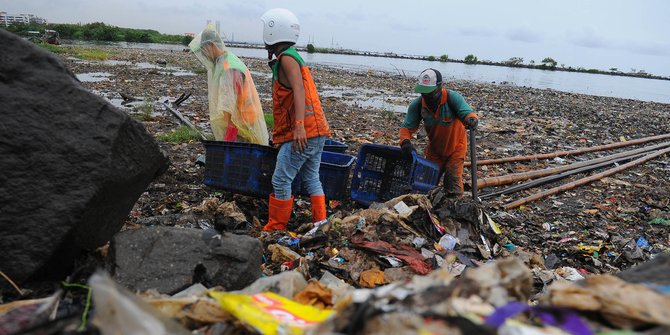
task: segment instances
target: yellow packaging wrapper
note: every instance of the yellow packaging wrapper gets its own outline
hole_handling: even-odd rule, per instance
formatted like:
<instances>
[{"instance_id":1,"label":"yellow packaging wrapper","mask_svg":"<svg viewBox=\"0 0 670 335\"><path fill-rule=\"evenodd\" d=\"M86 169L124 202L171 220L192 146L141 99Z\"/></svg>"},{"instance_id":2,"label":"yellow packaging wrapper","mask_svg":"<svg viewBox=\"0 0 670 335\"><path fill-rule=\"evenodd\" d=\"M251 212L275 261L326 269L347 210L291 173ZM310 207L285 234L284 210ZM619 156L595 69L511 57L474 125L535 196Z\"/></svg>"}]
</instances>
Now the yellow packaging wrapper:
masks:
<instances>
[{"instance_id":1,"label":"yellow packaging wrapper","mask_svg":"<svg viewBox=\"0 0 670 335\"><path fill-rule=\"evenodd\" d=\"M211 296L218 301L223 308L242 322L252 327L261 333L267 335L301 335L307 327L317 324L326 320L329 316L333 314L333 310L320 310L311 306L303 305L291 300L270 292L261 293L253 295L234 294L218 292L210 292Z\"/></svg>"}]
</instances>

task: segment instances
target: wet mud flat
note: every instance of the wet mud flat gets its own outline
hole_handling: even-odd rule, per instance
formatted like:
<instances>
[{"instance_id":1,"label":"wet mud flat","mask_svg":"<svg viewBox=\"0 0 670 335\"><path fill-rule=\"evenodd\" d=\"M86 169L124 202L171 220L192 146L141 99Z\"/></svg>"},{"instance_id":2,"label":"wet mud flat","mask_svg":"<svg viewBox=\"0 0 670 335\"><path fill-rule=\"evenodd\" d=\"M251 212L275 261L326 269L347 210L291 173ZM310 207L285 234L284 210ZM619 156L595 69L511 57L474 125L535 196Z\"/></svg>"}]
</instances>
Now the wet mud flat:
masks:
<instances>
[{"instance_id":1,"label":"wet mud flat","mask_svg":"<svg viewBox=\"0 0 670 335\"><path fill-rule=\"evenodd\" d=\"M505 196L485 200L482 205L504 232L512 249L521 249L552 260L552 266L571 266L592 273L611 272L627 268L669 248L670 227L662 223L670 219L670 157L663 156L646 163L592 183L509 210L502 210L503 204L557 185L550 184ZM576 94L497 84L458 81L447 83L447 87L461 93L481 118L477 133L477 157L481 160L575 149L670 133L670 104ZM186 91L193 95L177 108L186 117L205 132L209 132L208 125L206 73L190 52L108 48L109 61L83 61L64 54L59 55L73 72L78 75L84 86L133 115L137 115L143 103L152 107L151 112L139 118L149 132L157 137L180 127L180 121L158 102L173 101ZM322 66L311 66L312 72L321 95L322 103L333 132L333 139L348 144L347 154L356 155L361 144L372 143L397 145L399 128L404 116L402 112L416 94L412 94L415 78L369 70L352 71ZM236 203L252 225L248 234L260 236L260 228L267 218L267 200L234 194L202 184L204 168L194 163L205 150L201 143L193 141L185 143L159 142L171 161L169 171L153 182L137 202L128 218L127 227L159 222L170 225L195 225L186 219L205 199L213 197ZM483 178L558 166L639 147L635 146L608 151L550 159L482 166L478 170L478 177ZM243 58L251 71L266 113L271 113L270 70L264 60ZM330 203L329 214L344 217L361 208L349 201ZM298 200L291 228L310 220L304 213L310 206ZM425 143L425 132L419 131L415 144L421 152ZM141 99L124 106L124 96ZM576 175L559 182L564 183L586 176ZM488 188L479 191L483 194L500 188ZM470 179L467 170L463 179Z\"/></svg>"}]
</instances>

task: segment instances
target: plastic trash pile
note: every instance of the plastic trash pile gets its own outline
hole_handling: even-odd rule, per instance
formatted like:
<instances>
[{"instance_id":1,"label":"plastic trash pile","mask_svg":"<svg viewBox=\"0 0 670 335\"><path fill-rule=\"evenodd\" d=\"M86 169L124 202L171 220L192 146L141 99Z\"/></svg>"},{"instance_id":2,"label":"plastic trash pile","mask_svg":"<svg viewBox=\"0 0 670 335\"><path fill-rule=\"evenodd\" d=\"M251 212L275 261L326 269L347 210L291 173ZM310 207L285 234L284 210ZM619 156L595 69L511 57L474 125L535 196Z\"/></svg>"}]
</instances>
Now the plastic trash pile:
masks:
<instances>
[{"instance_id":1,"label":"plastic trash pile","mask_svg":"<svg viewBox=\"0 0 670 335\"><path fill-rule=\"evenodd\" d=\"M242 291L226 292L196 284L173 296L162 296L149 292L134 294L119 286L104 272L97 272L89 280L93 308L90 315L53 317L64 313L58 304L67 305L67 299L61 291L51 297L0 305L0 334L13 334L31 330L37 333L48 329L50 334L82 333L99 334L576 334L666 334L670 329L670 288L664 275L644 284L632 283L611 275L596 275L575 281L561 279L551 284L545 292L537 296L532 296L534 278L533 271L517 257L507 257L454 275L447 265L423 275L373 288L353 288L327 271L318 279L306 280L300 272L292 270L260 279ZM670 255L657 256L665 262L665 274L670 270ZM628 275L637 273L634 268Z\"/></svg>"},{"instance_id":2,"label":"plastic trash pile","mask_svg":"<svg viewBox=\"0 0 670 335\"><path fill-rule=\"evenodd\" d=\"M260 237L265 246L264 276L243 290L234 292L196 284L171 297L149 291L133 294L121 287L103 272L96 272L76 295L70 286L44 299L17 301L0 306L0 335L50 329L50 334L446 334L661 334L670 332L670 254L659 254L650 262L624 272L621 276L595 275L570 267L546 268L547 259L512 244L489 215L468 199L446 198L438 191L427 195L407 195L357 211L347 217L331 217L328 221L296 227L294 232L265 233Z\"/></svg>"}]
</instances>

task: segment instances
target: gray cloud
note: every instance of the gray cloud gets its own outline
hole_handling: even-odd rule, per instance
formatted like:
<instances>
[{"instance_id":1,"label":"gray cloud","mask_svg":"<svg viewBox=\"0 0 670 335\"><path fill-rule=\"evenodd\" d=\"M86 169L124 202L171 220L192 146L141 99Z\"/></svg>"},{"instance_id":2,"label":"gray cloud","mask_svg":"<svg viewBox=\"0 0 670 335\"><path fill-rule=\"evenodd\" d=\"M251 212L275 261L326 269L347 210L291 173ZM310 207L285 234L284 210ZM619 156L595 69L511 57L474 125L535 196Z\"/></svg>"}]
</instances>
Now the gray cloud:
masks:
<instances>
[{"instance_id":1,"label":"gray cloud","mask_svg":"<svg viewBox=\"0 0 670 335\"><path fill-rule=\"evenodd\" d=\"M489 37L496 36L499 34L492 29L484 27L462 27L464 28L459 28L458 31L461 35L473 37Z\"/></svg>"},{"instance_id":2,"label":"gray cloud","mask_svg":"<svg viewBox=\"0 0 670 335\"><path fill-rule=\"evenodd\" d=\"M670 44L662 44L654 42L646 42L630 41L627 43L622 43L619 48L636 54L656 56L670 56Z\"/></svg>"},{"instance_id":3,"label":"gray cloud","mask_svg":"<svg viewBox=\"0 0 670 335\"><path fill-rule=\"evenodd\" d=\"M570 44L582 47L597 49L612 50L623 50L635 54L657 56L670 56L670 44L666 43L665 44L654 41L610 39L601 35L592 27L586 27L578 32L569 32L567 40Z\"/></svg>"},{"instance_id":4,"label":"gray cloud","mask_svg":"<svg viewBox=\"0 0 670 335\"><path fill-rule=\"evenodd\" d=\"M427 28L424 26L416 24L412 24L404 22L394 21L393 22L389 22L388 25L392 30L406 32L415 32L419 33L424 31L429 28Z\"/></svg>"},{"instance_id":5,"label":"gray cloud","mask_svg":"<svg viewBox=\"0 0 670 335\"><path fill-rule=\"evenodd\" d=\"M611 49L616 48L616 44L613 42L608 40L603 36L597 32L595 28L591 26L585 26L579 31L568 31L567 36L568 43L578 46L590 48L594 48Z\"/></svg>"},{"instance_id":6,"label":"gray cloud","mask_svg":"<svg viewBox=\"0 0 670 335\"><path fill-rule=\"evenodd\" d=\"M519 27L511 30L506 33L506 37L511 40L516 41L531 43L539 42L543 40L540 34L531 29L527 27Z\"/></svg>"}]
</instances>

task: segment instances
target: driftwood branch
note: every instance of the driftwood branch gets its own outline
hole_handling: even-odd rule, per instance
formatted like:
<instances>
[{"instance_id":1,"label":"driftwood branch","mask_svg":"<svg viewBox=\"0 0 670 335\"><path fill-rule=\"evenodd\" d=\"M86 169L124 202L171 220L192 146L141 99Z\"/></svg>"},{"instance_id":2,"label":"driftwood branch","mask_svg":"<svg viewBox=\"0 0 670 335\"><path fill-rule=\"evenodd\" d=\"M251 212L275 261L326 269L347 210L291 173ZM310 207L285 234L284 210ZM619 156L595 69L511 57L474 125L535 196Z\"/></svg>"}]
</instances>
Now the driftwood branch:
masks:
<instances>
[{"instance_id":1,"label":"driftwood branch","mask_svg":"<svg viewBox=\"0 0 670 335\"><path fill-rule=\"evenodd\" d=\"M163 105L171 112L182 122L186 125L191 128L198 133L203 140L207 140L206 136L199 130L187 119L178 111L166 103L162 102Z\"/></svg>"},{"instance_id":2,"label":"driftwood branch","mask_svg":"<svg viewBox=\"0 0 670 335\"><path fill-rule=\"evenodd\" d=\"M505 185L516 182L543 177L587 166L631 156L637 155L641 153L657 150L667 147L670 147L670 142L665 142L660 144L619 153L585 161L563 166L513 174L479 179L476 186L480 189L485 187Z\"/></svg>"},{"instance_id":3,"label":"driftwood branch","mask_svg":"<svg viewBox=\"0 0 670 335\"><path fill-rule=\"evenodd\" d=\"M19 293L19 295L23 296L23 290L18 287L15 282L10 279L4 272L0 271L0 275Z\"/></svg>"},{"instance_id":4,"label":"driftwood branch","mask_svg":"<svg viewBox=\"0 0 670 335\"><path fill-rule=\"evenodd\" d=\"M518 207L525 204L542 198L551 195L572 189L620 172L632 167L639 165L670 152L670 148L666 148L650 154L648 154L643 157L615 168L610 169L594 175L584 178L538 193L532 195L506 204L503 206L506 210Z\"/></svg>"},{"instance_id":5,"label":"driftwood branch","mask_svg":"<svg viewBox=\"0 0 670 335\"><path fill-rule=\"evenodd\" d=\"M584 153L607 150L622 147L640 144L648 143L648 142L670 138L670 134L665 134L661 135L653 136L623 142L619 142L610 144L565 151L559 151L551 153L531 155L527 156L516 156L503 158L484 160L478 160L477 164L480 166L502 163L524 161L536 159L549 159L557 157L580 154ZM465 166L469 166L471 162L465 162Z\"/></svg>"}]
</instances>

